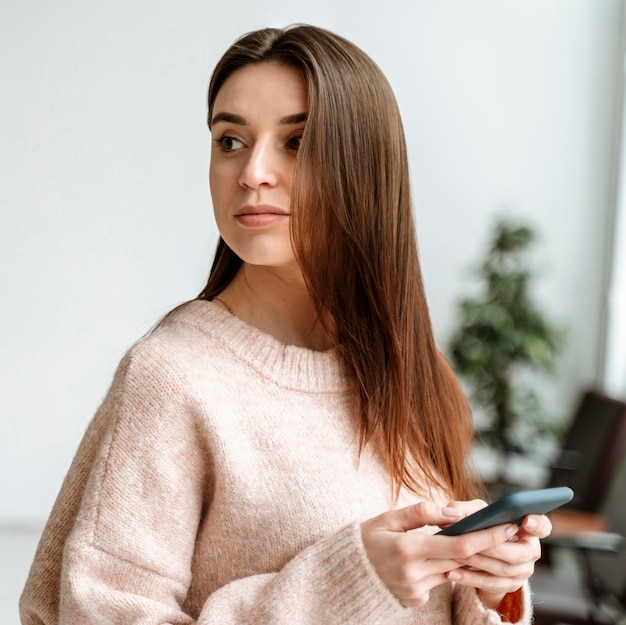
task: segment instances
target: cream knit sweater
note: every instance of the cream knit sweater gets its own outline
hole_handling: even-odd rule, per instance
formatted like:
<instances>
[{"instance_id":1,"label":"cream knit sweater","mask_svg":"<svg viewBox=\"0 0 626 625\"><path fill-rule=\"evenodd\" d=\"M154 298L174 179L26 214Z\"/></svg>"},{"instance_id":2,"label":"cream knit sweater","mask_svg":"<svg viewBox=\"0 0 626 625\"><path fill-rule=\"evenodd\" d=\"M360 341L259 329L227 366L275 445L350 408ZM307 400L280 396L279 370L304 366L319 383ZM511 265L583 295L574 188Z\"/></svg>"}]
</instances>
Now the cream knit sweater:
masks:
<instances>
[{"instance_id":1,"label":"cream knit sweater","mask_svg":"<svg viewBox=\"0 0 626 625\"><path fill-rule=\"evenodd\" d=\"M373 453L367 451L358 461L355 429L349 418L350 394L335 350L322 353L283 344L237 319L213 302L192 302L131 350L121 362L110 390L85 435L44 531L20 604L22 624L75 625L185 624L214 625L382 624L477 625L501 623L498 614L484 608L472 589L446 584L435 589L422 609L404 609L386 589L369 563L361 541L359 522L391 508L388 477ZM529 592L524 589L525 624L530 620ZM405 493L400 506L417 500Z\"/></svg>"}]
</instances>

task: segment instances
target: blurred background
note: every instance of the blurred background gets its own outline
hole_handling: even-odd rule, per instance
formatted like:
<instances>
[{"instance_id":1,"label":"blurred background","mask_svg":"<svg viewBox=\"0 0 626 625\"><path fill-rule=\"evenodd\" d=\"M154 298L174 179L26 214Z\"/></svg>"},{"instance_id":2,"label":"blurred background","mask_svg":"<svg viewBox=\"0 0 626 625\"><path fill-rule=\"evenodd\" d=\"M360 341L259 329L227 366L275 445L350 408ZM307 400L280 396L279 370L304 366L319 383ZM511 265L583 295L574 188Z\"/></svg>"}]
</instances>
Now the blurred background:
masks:
<instances>
[{"instance_id":1,"label":"blurred background","mask_svg":"<svg viewBox=\"0 0 626 625\"><path fill-rule=\"evenodd\" d=\"M4 0L0 1L0 599L0 622L17 624L16 602L41 530L83 432L106 391L121 355L171 307L198 294L205 281L217 239L207 182L210 136L206 127L205 95L211 70L224 50L242 33L262 27L307 22L333 30L360 45L385 71L397 96L406 128L421 259L437 338L444 352L459 323L458 302L478 289L471 269L484 257L495 218L502 216L528 225L536 235L531 265L536 274L531 295L543 314L569 330L554 374L535 380L543 407L556 420L567 425L583 390L593 388L618 398L626 398L626 210L622 206L622 96L624 77L624 0L389 0L383 4L369 0L232 0L228 2L181 0L175 4L159 0L58 1ZM522 485L541 479L525 464L513 465L511 480Z\"/></svg>"}]
</instances>

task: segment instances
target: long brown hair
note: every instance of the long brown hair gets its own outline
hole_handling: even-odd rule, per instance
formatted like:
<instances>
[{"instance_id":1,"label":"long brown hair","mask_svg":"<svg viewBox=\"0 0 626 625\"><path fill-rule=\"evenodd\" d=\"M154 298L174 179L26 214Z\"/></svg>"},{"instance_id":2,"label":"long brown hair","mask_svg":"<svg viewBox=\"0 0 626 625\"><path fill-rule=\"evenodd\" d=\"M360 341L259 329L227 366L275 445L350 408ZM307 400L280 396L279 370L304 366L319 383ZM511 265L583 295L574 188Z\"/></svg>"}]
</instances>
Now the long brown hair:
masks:
<instances>
[{"instance_id":1,"label":"long brown hair","mask_svg":"<svg viewBox=\"0 0 626 625\"><path fill-rule=\"evenodd\" d=\"M355 384L356 408L359 414L361 448L374 438L381 444L396 497L402 485L423 493L425 478L454 497L467 498L475 494L475 482L467 467L473 430L469 408L455 376L435 345L420 269L412 212L408 165L403 128L393 91L377 65L353 43L322 29L301 24L287 29L265 29L242 36L221 58L211 78L208 97L209 124L216 95L230 74L245 65L266 62L284 63L299 69L308 85L308 120L298 155L291 199L291 232L294 249L322 322L332 321L337 332L340 352ZM198 299L212 299L235 277L242 260L220 239L208 282Z\"/></svg>"}]
</instances>

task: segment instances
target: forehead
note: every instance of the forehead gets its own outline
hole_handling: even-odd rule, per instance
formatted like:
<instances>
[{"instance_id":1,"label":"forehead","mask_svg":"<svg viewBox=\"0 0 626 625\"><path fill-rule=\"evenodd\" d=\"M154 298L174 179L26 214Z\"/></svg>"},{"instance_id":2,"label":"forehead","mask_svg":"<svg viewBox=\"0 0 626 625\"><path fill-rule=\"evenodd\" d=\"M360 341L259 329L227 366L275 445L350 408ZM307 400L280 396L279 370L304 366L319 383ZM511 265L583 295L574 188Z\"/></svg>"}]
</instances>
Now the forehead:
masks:
<instances>
[{"instance_id":1,"label":"forehead","mask_svg":"<svg viewBox=\"0 0 626 625\"><path fill-rule=\"evenodd\" d=\"M307 112L308 107L306 83L300 72L293 67L272 62L266 62L258 64L248 65L237 70L227 78L217 94L214 102L213 111L214 115L220 112L227 112L239 114L244 116L257 113L271 114L273 112L278 118L288 114Z\"/></svg>"}]
</instances>

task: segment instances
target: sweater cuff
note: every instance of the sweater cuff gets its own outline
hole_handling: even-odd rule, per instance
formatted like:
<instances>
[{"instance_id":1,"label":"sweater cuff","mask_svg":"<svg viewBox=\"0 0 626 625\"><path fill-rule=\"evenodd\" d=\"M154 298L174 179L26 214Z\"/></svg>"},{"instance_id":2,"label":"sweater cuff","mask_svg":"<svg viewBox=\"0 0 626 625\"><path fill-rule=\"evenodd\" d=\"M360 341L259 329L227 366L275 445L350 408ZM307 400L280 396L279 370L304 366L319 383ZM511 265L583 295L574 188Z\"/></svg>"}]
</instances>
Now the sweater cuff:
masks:
<instances>
[{"instance_id":1,"label":"sweater cuff","mask_svg":"<svg viewBox=\"0 0 626 625\"><path fill-rule=\"evenodd\" d=\"M489 609L483 603L473 588L456 586L458 597L455 607L455 611L458 616L464 615L462 622L466 622L470 625L500 625L504 623L514 623L518 625L527 625L531 623L532 609L529 586L526 582L519 590L506 596L498 610ZM508 607L502 604L510 602L511 611L507 614L503 614L499 611L503 608L508 611ZM475 615L475 619L467 619L470 614ZM517 620L505 620L511 617Z\"/></svg>"},{"instance_id":2,"label":"sweater cuff","mask_svg":"<svg viewBox=\"0 0 626 625\"><path fill-rule=\"evenodd\" d=\"M323 596L327 597L330 605L336 606L336 613L345 616L347 622L362 623L384 622L390 624L405 617L410 610L403 607L389 591L376 572L368 557L363 545L360 524L356 522L343 528L339 531L306 551L308 557L319 558L321 566L319 570L325 571L324 577L315 581L324 588L319 588Z\"/></svg>"}]
</instances>

